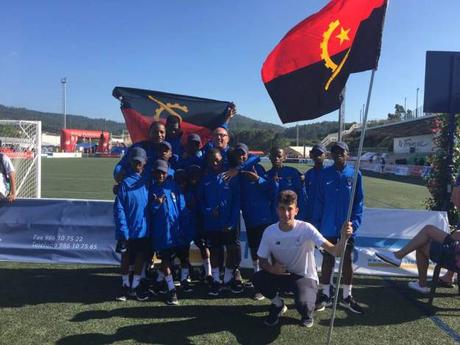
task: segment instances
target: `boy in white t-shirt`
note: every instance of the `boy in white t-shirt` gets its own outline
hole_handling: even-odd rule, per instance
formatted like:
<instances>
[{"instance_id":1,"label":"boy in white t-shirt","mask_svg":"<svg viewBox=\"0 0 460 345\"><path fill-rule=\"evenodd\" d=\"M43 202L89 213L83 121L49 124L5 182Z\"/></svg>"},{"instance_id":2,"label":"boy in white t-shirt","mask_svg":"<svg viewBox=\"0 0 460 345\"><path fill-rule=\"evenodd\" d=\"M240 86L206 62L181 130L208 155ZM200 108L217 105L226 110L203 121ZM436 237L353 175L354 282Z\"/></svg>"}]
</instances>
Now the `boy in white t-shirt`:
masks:
<instances>
[{"instance_id":1,"label":"boy in white t-shirt","mask_svg":"<svg viewBox=\"0 0 460 345\"><path fill-rule=\"evenodd\" d=\"M352 226L350 222L343 224L340 241L335 245L326 240L316 228L309 223L294 219L299 211L297 204L297 194L289 189L279 193L277 211L280 221L270 226L265 230L259 247L258 254L261 270L254 275L253 283L257 291L272 301L269 314L265 321L265 325L272 326L277 324L280 316L287 310L283 300L279 296L279 291L293 290L296 308L301 315L301 325L310 328L313 324L313 314L317 292L318 280L314 255L315 246L321 247L332 255L339 256L343 250L346 239L352 235Z\"/></svg>"}]
</instances>

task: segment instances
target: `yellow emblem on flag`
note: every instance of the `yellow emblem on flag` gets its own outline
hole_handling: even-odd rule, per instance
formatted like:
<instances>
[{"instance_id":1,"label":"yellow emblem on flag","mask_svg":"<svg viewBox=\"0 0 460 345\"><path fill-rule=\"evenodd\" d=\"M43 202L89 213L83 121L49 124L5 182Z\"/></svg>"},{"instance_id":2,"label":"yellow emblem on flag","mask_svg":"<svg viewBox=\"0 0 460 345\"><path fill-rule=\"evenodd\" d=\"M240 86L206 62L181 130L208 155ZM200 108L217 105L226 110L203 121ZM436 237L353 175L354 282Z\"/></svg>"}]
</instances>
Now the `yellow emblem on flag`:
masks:
<instances>
[{"instance_id":1,"label":"yellow emblem on flag","mask_svg":"<svg viewBox=\"0 0 460 345\"><path fill-rule=\"evenodd\" d=\"M154 119L155 120L159 120L162 112L165 111L171 115L175 116L179 118L180 122L182 122L182 116L177 112L174 109L179 110L185 113L188 113L188 107L184 105L180 105L179 103L164 103L150 95L148 95L148 98L158 104L159 107L155 110Z\"/></svg>"},{"instance_id":2,"label":"yellow emblem on flag","mask_svg":"<svg viewBox=\"0 0 460 345\"><path fill-rule=\"evenodd\" d=\"M323 34L323 39L320 45L321 51L321 59L323 59L327 68L331 69L332 73L331 77L328 80L325 85L325 90L327 91L329 87L331 82L335 79L340 72L348 57L351 48L348 49L345 55L341 61L337 65L331 58L329 52L329 47L328 47L330 39L335 30L341 25L338 19L329 24L328 28ZM335 37L340 40L340 45L345 41L350 39L348 36L350 29L346 29L342 26L340 29L340 33Z\"/></svg>"}]
</instances>

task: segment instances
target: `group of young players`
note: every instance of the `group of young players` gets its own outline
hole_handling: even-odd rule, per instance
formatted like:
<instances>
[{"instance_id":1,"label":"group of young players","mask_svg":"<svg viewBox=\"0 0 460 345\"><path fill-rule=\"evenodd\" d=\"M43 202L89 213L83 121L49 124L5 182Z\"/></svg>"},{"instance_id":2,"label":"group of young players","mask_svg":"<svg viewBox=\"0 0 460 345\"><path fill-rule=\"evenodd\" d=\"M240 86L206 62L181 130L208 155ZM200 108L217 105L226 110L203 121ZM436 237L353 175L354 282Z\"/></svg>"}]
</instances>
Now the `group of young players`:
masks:
<instances>
[{"instance_id":1,"label":"group of young players","mask_svg":"<svg viewBox=\"0 0 460 345\"><path fill-rule=\"evenodd\" d=\"M228 132L225 125L214 130L212 139L201 148L201 138L195 133L183 139L179 118L170 115L165 123L153 122L149 131L150 140L134 144L114 169L116 199L114 209L116 229L117 250L122 256L121 264L122 286L118 300L125 300L130 296L146 301L151 293L166 292L166 304L178 304L177 291L173 277L173 264L176 257L180 262L180 291L191 292L189 251L192 242L200 249L205 279L209 286L209 295L218 296L225 288L236 294L243 292L244 287L239 268L241 260L240 235L240 211L244 219L250 252L254 268L254 299L271 298L272 305L266 321L268 325L276 324L285 307L279 296L283 292L292 292L304 327L313 325L312 313L314 309L319 311L332 304L330 281L335 261L334 255L340 254L345 238L349 238L345 253L343 294L339 304L356 313L362 313L362 309L352 296L352 264L353 236L360 226L363 208L363 193L360 173L358 179L350 224L346 222L348 205L351 195L354 169L346 164L348 153L348 146L340 141L330 149L334 165L324 168L323 163L327 152L325 147L316 144L309 154L315 165L303 175L297 169L284 165L285 153L283 149L275 147L270 152L271 167L268 171L259 163L260 159L250 154L247 146L241 142L230 148ZM153 256L162 261L153 283L147 286L141 282L146 266L151 264ZM318 279L313 253L315 246L324 249L320 293L317 295ZM229 109L229 119L235 109Z\"/></svg>"}]
</instances>

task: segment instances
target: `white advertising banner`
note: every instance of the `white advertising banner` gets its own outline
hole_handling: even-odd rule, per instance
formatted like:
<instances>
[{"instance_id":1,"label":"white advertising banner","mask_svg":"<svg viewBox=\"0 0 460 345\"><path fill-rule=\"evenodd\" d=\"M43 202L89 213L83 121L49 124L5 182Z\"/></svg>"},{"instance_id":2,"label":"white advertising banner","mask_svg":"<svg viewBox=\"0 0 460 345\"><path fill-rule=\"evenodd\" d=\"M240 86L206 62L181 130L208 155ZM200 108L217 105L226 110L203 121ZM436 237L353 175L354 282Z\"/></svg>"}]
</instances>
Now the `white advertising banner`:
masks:
<instances>
[{"instance_id":1,"label":"white advertising banner","mask_svg":"<svg viewBox=\"0 0 460 345\"><path fill-rule=\"evenodd\" d=\"M429 134L425 135L394 138L394 142L393 153L410 153L412 148L413 152L422 153L432 153L434 149L433 140L433 135Z\"/></svg>"},{"instance_id":2,"label":"white advertising banner","mask_svg":"<svg viewBox=\"0 0 460 345\"><path fill-rule=\"evenodd\" d=\"M113 215L113 201L47 199L21 199L11 205L3 204L0 208L0 260L7 261L47 263L75 263L116 265L119 261L119 255L114 252L115 245ZM411 255L404 260L401 268L395 268L378 260L373 254L379 248L399 249L418 233L426 224L431 224L443 230L448 231L447 213L419 210L397 209L374 209L366 208L364 212L363 223L355 238L354 265L356 273L376 275L416 275L415 255ZM252 268L252 263L247 243L246 228L241 220L242 267ZM192 246L191 260L195 264L200 264L200 257L197 248ZM321 264L321 255L318 250L316 254L318 269Z\"/></svg>"}]
</instances>

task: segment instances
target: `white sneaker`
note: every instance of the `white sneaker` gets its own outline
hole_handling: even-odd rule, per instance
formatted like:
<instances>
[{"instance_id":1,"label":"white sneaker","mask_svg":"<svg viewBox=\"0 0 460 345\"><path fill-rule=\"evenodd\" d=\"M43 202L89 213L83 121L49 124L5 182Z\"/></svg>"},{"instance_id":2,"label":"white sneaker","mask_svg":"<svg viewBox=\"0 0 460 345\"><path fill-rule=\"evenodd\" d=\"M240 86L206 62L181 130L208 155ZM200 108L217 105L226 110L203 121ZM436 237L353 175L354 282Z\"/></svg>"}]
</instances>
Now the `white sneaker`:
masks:
<instances>
[{"instance_id":1,"label":"white sneaker","mask_svg":"<svg viewBox=\"0 0 460 345\"><path fill-rule=\"evenodd\" d=\"M420 293L425 294L429 294L430 292L430 288L426 287L424 287L420 286L418 281L410 281L408 284L409 288L410 288L419 292Z\"/></svg>"},{"instance_id":2,"label":"white sneaker","mask_svg":"<svg viewBox=\"0 0 460 345\"><path fill-rule=\"evenodd\" d=\"M375 255L382 260L395 266L399 267L401 264L402 260L396 257L393 251L387 250L382 249L375 252Z\"/></svg>"}]
</instances>

